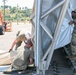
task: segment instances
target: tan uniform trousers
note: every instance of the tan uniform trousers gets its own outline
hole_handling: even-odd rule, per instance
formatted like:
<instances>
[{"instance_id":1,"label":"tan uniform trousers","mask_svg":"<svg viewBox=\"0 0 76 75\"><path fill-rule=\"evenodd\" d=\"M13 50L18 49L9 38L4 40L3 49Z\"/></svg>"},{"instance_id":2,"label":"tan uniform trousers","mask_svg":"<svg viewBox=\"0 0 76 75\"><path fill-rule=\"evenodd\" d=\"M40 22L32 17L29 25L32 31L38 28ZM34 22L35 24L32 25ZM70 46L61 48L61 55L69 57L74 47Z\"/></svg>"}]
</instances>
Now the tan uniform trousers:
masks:
<instances>
[{"instance_id":1,"label":"tan uniform trousers","mask_svg":"<svg viewBox=\"0 0 76 75\"><path fill-rule=\"evenodd\" d=\"M13 68L15 68L17 70L25 70L27 67L29 63L29 58L34 58L33 50L31 50L28 48L24 46L25 47L20 47L18 48L16 57L14 59L12 64Z\"/></svg>"},{"instance_id":2,"label":"tan uniform trousers","mask_svg":"<svg viewBox=\"0 0 76 75\"><path fill-rule=\"evenodd\" d=\"M71 45L71 53L72 55L76 55L76 26L75 24L74 29L72 34Z\"/></svg>"}]
</instances>

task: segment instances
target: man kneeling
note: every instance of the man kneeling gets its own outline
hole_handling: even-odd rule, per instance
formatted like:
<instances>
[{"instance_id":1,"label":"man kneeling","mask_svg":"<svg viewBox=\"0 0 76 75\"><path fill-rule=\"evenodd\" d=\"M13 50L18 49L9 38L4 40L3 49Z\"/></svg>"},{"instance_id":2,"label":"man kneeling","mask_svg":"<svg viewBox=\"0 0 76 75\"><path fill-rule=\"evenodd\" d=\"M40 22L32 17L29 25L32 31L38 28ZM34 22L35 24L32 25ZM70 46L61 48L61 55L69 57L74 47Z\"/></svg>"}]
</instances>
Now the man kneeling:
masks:
<instances>
[{"instance_id":1,"label":"man kneeling","mask_svg":"<svg viewBox=\"0 0 76 75\"><path fill-rule=\"evenodd\" d=\"M18 70L25 70L30 62L32 65L34 57L34 53L32 49L29 48L31 48L33 44L32 45L31 39L28 39L25 46L23 47L19 47L17 51L17 54L13 60L13 61L10 67L7 71L4 71L4 73L7 72L11 72L13 67L14 69Z\"/></svg>"}]
</instances>

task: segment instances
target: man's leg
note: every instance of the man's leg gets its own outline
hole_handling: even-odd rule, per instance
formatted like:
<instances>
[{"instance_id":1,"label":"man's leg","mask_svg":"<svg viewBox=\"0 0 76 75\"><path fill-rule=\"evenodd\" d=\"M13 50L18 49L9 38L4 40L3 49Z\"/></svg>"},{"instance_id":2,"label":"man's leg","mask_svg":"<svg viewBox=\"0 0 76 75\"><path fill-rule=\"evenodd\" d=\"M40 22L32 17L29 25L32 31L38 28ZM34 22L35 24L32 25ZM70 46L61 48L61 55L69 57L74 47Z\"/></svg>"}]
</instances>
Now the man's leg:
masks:
<instances>
[{"instance_id":1,"label":"man's leg","mask_svg":"<svg viewBox=\"0 0 76 75\"><path fill-rule=\"evenodd\" d=\"M72 35L71 44L71 54L74 56L76 56L76 32L75 27Z\"/></svg>"},{"instance_id":2,"label":"man's leg","mask_svg":"<svg viewBox=\"0 0 76 75\"><path fill-rule=\"evenodd\" d=\"M18 48L16 57L14 59L12 64L15 69L18 70L25 70L27 67L28 61L30 60L28 60L30 53L29 49L28 51L26 47L26 49L23 47L19 47L21 48Z\"/></svg>"},{"instance_id":3,"label":"man's leg","mask_svg":"<svg viewBox=\"0 0 76 75\"><path fill-rule=\"evenodd\" d=\"M71 55L66 57L74 60L76 60L76 28L75 26L72 34L71 45L70 43L71 47Z\"/></svg>"}]
</instances>

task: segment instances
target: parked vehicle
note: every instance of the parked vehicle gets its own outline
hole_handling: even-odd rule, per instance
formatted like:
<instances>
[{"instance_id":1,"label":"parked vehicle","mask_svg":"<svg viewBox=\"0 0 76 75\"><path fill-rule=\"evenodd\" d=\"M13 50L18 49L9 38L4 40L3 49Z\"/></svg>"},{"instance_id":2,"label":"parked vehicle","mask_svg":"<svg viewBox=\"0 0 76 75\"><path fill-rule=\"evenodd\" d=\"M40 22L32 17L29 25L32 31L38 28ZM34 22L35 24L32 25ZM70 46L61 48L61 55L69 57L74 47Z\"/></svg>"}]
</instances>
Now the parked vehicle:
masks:
<instances>
[{"instance_id":1,"label":"parked vehicle","mask_svg":"<svg viewBox=\"0 0 76 75\"><path fill-rule=\"evenodd\" d=\"M12 31L12 23L10 22L4 22L2 19L2 13L0 11L0 35L4 35L5 31Z\"/></svg>"}]
</instances>

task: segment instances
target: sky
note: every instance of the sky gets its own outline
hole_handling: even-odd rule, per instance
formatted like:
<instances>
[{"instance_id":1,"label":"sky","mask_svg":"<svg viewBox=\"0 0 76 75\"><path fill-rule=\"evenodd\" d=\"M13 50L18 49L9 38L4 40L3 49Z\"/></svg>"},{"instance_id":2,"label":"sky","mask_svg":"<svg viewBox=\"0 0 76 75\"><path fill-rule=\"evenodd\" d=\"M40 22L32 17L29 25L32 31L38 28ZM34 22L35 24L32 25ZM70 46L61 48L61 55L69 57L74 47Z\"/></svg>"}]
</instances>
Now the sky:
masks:
<instances>
[{"instance_id":1,"label":"sky","mask_svg":"<svg viewBox=\"0 0 76 75\"><path fill-rule=\"evenodd\" d=\"M18 3L18 6L22 7L26 7L31 8L33 7L33 4L34 0L7 0L6 3L6 5L13 6L17 6ZM0 6L3 5L3 0L0 0Z\"/></svg>"}]
</instances>

